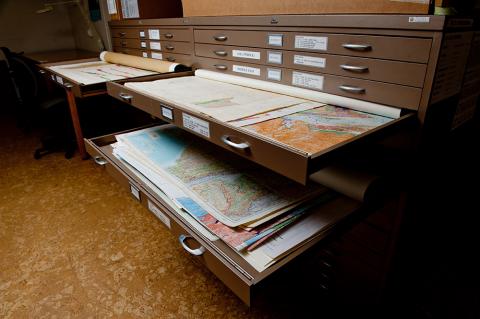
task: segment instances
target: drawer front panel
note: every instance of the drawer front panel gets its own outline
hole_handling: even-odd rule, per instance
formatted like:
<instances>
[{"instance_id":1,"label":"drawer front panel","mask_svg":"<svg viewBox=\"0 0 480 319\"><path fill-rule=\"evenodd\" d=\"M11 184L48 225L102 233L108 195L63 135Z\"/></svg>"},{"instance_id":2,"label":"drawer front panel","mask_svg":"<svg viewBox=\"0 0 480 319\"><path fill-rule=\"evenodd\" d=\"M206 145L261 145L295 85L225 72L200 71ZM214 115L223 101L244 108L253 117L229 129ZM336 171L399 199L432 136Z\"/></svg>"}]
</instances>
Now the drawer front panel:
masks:
<instances>
[{"instance_id":1,"label":"drawer front panel","mask_svg":"<svg viewBox=\"0 0 480 319\"><path fill-rule=\"evenodd\" d=\"M114 52L117 52L125 54L143 57L148 57L148 53L146 50L142 50L126 48L119 47L115 46L116 47L113 47ZM145 55L147 56L144 56Z\"/></svg>"},{"instance_id":2,"label":"drawer front panel","mask_svg":"<svg viewBox=\"0 0 480 319\"><path fill-rule=\"evenodd\" d=\"M213 273L243 301L247 304L250 304L250 286L247 282L247 280L242 278L236 273L228 266L213 253L210 250L211 248L190 230L179 223L171 211L173 208L165 206L162 200L156 198L151 195L141 186L142 182L136 180L136 176L128 176L126 172L121 170L113 162L110 154L102 152L95 143L95 139L85 140L87 146L87 150L92 157L98 161L107 160L102 165L113 178L132 195L134 199L140 201L143 206L151 211L153 209L159 212L163 215L160 220L173 235L177 241L179 248L185 250L185 253L207 267ZM184 242L184 245L193 250L203 247L203 252L200 256L195 256L188 252L179 241L181 234L187 238ZM133 196L131 187L139 191Z\"/></svg>"},{"instance_id":3,"label":"drawer front panel","mask_svg":"<svg viewBox=\"0 0 480 319\"><path fill-rule=\"evenodd\" d=\"M176 53L187 54L193 54L193 43L181 42L165 41L161 41L162 52L167 52Z\"/></svg>"},{"instance_id":4,"label":"drawer front panel","mask_svg":"<svg viewBox=\"0 0 480 319\"><path fill-rule=\"evenodd\" d=\"M251 77L256 79L277 82L288 85L294 84L299 87L316 90L336 95L344 96L402 108L417 110L421 96L421 89L387 83L322 74L299 71L289 69L242 63L238 63L224 60L204 58L197 58L198 67L225 73ZM275 81L271 76L273 71L280 72L282 77ZM304 84L309 86L301 86Z\"/></svg>"},{"instance_id":5,"label":"drawer front panel","mask_svg":"<svg viewBox=\"0 0 480 319\"><path fill-rule=\"evenodd\" d=\"M197 56L249 63L262 64L266 64L275 67L281 67L350 77L377 81L416 87L423 87L426 70L426 65L424 64L364 58L325 54L311 53L304 53L293 51L283 51L258 48L203 44L196 43L195 46L195 53Z\"/></svg>"},{"instance_id":6,"label":"drawer front panel","mask_svg":"<svg viewBox=\"0 0 480 319\"><path fill-rule=\"evenodd\" d=\"M202 43L242 46L264 48L271 48L322 53L328 53L344 55L414 62L425 63L428 61L431 44L431 39L399 37L359 35L312 33L305 33L273 31L207 30L197 30L195 32L195 42Z\"/></svg>"},{"instance_id":7,"label":"drawer front panel","mask_svg":"<svg viewBox=\"0 0 480 319\"><path fill-rule=\"evenodd\" d=\"M111 28L111 34L112 38L119 38L136 39L140 39L140 30L137 28Z\"/></svg>"}]
</instances>

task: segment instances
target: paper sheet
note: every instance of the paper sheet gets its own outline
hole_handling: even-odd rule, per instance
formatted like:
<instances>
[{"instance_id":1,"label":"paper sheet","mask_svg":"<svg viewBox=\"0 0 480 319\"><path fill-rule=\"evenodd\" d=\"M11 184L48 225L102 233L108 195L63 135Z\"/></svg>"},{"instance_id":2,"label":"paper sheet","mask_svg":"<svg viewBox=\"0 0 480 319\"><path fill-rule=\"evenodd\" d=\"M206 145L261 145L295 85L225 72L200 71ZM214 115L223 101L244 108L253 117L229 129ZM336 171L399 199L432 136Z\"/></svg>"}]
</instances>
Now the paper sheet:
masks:
<instances>
[{"instance_id":1,"label":"paper sheet","mask_svg":"<svg viewBox=\"0 0 480 319\"><path fill-rule=\"evenodd\" d=\"M147 82L126 82L125 86L158 98L171 103L179 105L187 109L210 116L221 121L230 121L274 110L302 104L308 101L303 99L245 87L237 85L206 79L196 76L181 77Z\"/></svg>"},{"instance_id":2,"label":"paper sheet","mask_svg":"<svg viewBox=\"0 0 480 319\"><path fill-rule=\"evenodd\" d=\"M96 61L92 62L87 62L72 64L49 66L48 69L54 71L62 76L81 84L88 85L123 79L156 74L155 72L114 64L102 61Z\"/></svg>"},{"instance_id":3,"label":"paper sheet","mask_svg":"<svg viewBox=\"0 0 480 319\"><path fill-rule=\"evenodd\" d=\"M200 69L195 71L195 76L222 82L234 84L246 87L258 89L308 100L333 105L339 106L355 110L392 118L400 118L401 109L350 98L330 94L281 84L254 79L211 71Z\"/></svg>"}]
</instances>

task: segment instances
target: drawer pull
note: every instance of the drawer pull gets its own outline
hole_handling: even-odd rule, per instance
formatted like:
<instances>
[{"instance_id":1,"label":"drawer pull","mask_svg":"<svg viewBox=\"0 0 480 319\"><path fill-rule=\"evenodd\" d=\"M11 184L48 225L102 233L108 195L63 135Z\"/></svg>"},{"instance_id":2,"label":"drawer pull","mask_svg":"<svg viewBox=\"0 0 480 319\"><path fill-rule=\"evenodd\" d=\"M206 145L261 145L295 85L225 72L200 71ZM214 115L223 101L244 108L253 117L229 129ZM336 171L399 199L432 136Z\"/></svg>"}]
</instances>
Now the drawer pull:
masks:
<instances>
[{"instance_id":1,"label":"drawer pull","mask_svg":"<svg viewBox=\"0 0 480 319\"><path fill-rule=\"evenodd\" d=\"M213 40L224 42L222 41L226 41L228 38L227 36L223 35L219 35L212 37L215 39Z\"/></svg>"},{"instance_id":2,"label":"drawer pull","mask_svg":"<svg viewBox=\"0 0 480 319\"><path fill-rule=\"evenodd\" d=\"M105 166L108 162L102 157L100 156L96 156L92 159L94 159L95 163L101 166Z\"/></svg>"},{"instance_id":3,"label":"drawer pull","mask_svg":"<svg viewBox=\"0 0 480 319\"><path fill-rule=\"evenodd\" d=\"M227 135L223 135L221 138L222 141L226 144L234 148L241 150L245 150L249 148L250 147L249 143L245 142L239 143L235 143L231 141L229 136Z\"/></svg>"},{"instance_id":4,"label":"drawer pull","mask_svg":"<svg viewBox=\"0 0 480 319\"><path fill-rule=\"evenodd\" d=\"M183 234L179 236L179 241L184 249L185 250L192 255L196 256L200 256L204 254L206 250L203 246L198 247L200 248L195 249L191 249L185 242L185 240L189 238L194 238Z\"/></svg>"},{"instance_id":5,"label":"drawer pull","mask_svg":"<svg viewBox=\"0 0 480 319\"><path fill-rule=\"evenodd\" d=\"M63 84L64 87L68 89L71 89L74 85L71 83L67 82Z\"/></svg>"},{"instance_id":6,"label":"drawer pull","mask_svg":"<svg viewBox=\"0 0 480 319\"><path fill-rule=\"evenodd\" d=\"M123 47L127 46L127 42L126 41L122 41L121 44L122 48Z\"/></svg>"},{"instance_id":7,"label":"drawer pull","mask_svg":"<svg viewBox=\"0 0 480 319\"><path fill-rule=\"evenodd\" d=\"M216 64L214 65L216 69L221 70L227 70L228 68L226 65Z\"/></svg>"},{"instance_id":8,"label":"drawer pull","mask_svg":"<svg viewBox=\"0 0 480 319\"><path fill-rule=\"evenodd\" d=\"M350 93L359 94L363 94L367 91L363 88L346 85L342 85L338 88L344 91Z\"/></svg>"},{"instance_id":9,"label":"drawer pull","mask_svg":"<svg viewBox=\"0 0 480 319\"><path fill-rule=\"evenodd\" d=\"M167 33L163 36L165 36L165 38L172 39L173 38L173 34L171 33Z\"/></svg>"},{"instance_id":10,"label":"drawer pull","mask_svg":"<svg viewBox=\"0 0 480 319\"><path fill-rule=\"evenodd\" d=\"M133 96L127 93L123 93L123 92L119 94L119 97L123 100L128 102L132 102L131 101L133 97Z\"/></svg>"},{"instance_id":11,"label":"drawer pull","mask_svg":"<svg viewBox=\"0 0 480 319\"><path fill-rule=\"evenodd\" d=\"M118 34L122 37L124 37L126 34L126 32L119 32Z\"/></svg>"},{"instance_id":12,"label":"drawer pull","mask_svg":"<svg viewBox=\"0 0 480 319\"><path fill-rule=\"evenodd\" d=\"M360 73L364 73L368 71L370 69L367 67L359 66L355 66L347 65L343 64L345 65L340 65L340 66L343 70L355 72Z\"/></svg>"},{"instance_id":13,"label":"drawer pull","mask_svg":"<svg viewBox=\"0 0 480 319\"><path fill-rule=\"evenodd\" d=\"M356 51L369 51L372 49L371 45L357 44L343 44L342 46L347 49L348 49Z\"/></svg>"},{"instance_id":14,"label":"drawer pull","mask_svg":"<svg viewBox=\"0 0 480 319\"><path fill-rule=\"evenodd\" d=\"M225 51L218 50L214 51L213 52L218 56L224 57L228 55L229 54Z\"/></svg>"},{"instance_id":15,"label":"drawer pull","mask_svg":"<svg viewBox=\"0 0 480 319\"><path fill-rule=\"evenodd\" d=\"M174 50L174 46L168 45L167 45L164 47L168 50Z\"/></svg>"},{"instance_id":16,"label":"drawer pull","mask_svg":"<svg viewBox=\"0 0 480 319\"><path fill-rule=\"evenodd\" d=\"M46 71L42 70L37 71L41 74L46 74Z\"/></svg>"},{"instance_id":17,"label":"drawer pull","mask_svg":"<svg viewBox=\"0 0 480 319\"><path fill-rule=\"evenodd\" d=\"M166 60L170 62L174 62L177 60L173 57L167 57Z\"/></svg>"}]
</instances>

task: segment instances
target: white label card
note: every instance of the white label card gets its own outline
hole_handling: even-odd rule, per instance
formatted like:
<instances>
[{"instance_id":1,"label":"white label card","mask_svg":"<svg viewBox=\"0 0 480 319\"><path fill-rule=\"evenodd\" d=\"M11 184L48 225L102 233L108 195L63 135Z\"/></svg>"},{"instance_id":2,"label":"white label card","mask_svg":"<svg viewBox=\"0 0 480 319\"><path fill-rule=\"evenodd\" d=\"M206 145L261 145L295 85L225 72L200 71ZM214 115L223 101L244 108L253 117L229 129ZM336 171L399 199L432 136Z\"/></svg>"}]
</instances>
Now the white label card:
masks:
<instances>
[{"instance_id":1,"label":"white label card","mask_svg":"<svg viewBox=\"0 0 480 319\"><path fill-rule=\"evenodd\" d=\"M163 116L168 119L173 120L173 110L167 107L163 106L161 106L161 110L162 116Z\"/></svg>"},{"instance_id":2,"label":"white label card","mask_svg":"<svg viewBox=\"0 0 480 319\"><path fill-rule=\"evenodd\" d=\"M110 14L116 14L117 12L116 1L114 0L107 0L107 6L109 15Z\"/></svg>"},{"instance_id":3,"label":"white label card","mask_svg":"<svg viewBox=\"0 0 480 319\"><path fill-rule=\"evenodd\" d=\"M170 223L170 219L156 206L149 200L148 201L148 209L164 224L170 229L171 227Z\"/></svg>"},{"instance_id":4,"label":"white label card","mask_svg":"<svg viewBox=\"0 0 480 319\"><path fill-rule=\"evenodd\" d=\"M158 29L149 29L148 31L149 39L154 40L160 40L160 30Z\"/></svg>"},{"instance_id":5,"label":"white label card","mask_svg":"<svg viewBox=\"0 0 480 319\"><path fill-rule=\"evenodd\" d=\"M63 84L63 80L60 76L56 75L55 78L58 83Z\"/></svg>"},{"instance_id":6,"label":"white label card","mask_svg":"<svg viewBox=\"0 0 480 319\"><path fill-rule=\"evenodd\" d=\"M320 68L325 68L326 66L326 59L324 58L308 56L298 55L294 55L294 64L310 66Z\"/></svg>"},{"instance_id":7,"label":"white label card","mask_svg":"<svg viewBox=\"0 0 480 319\"><path fill-rule=\"evenodd\" d=\"M198 118L185 113L182 114L183 120L183 126L188 129L199 134L204 136L208 138L210 138L209 122L208 124L208 122Z\"/></svg>"},{"instance_id":8,"label":"white label card","mask_svg":"<svg viewBox=\"0 0 480 319\"><path fill-rule=\"evenodd\" d=\"M258 68L249 67L245 66L233 65L232 70L234 72L252 75L259 76L261 75L261 70Z\"/></svg>"},{"instance_id":9,"label":"white label card","mask_svg":"<svg viewBox=\"0 0 480 319\"><path fill-rule=\"evenodd\" d=\"M280 81L281 81L282 77L282 70L278 69L270 69L270 67L267 71L267 79L271 80Z\"/></svg>"},{"instance_id":10,"label":"white label card","mask_svg":"<svg viewBox=\"0 0 480 319\"><path fill-rule=\"evenodd\" d=\"M141 31L140 30L139 35L141 38L145 38L145 31Z\"/></svg>"},{"instance_id":11,"label":"white label card","mask_svg":"<svg viewBox=\"0 0 480 319\"><path fill-rule=\"evenodd\" d=\"M51 74L51 78L54 82L55 80L55 75Z\"/></svg>"},{"instance_id":12,"label":"white label card","mask_svg":"<svg viewBox=\"0 0 480 319\"><path fill-rule=\"evenodd\" d=\"M409 17L409 23L429 23L430 21L430 17L427 17L421 16L419 17Z\"/></svg>"},{"instance_id":13,"label":"white label card","mask_svg":"<svg viewBox=\"0 0 480 319\"><path fill-rule=\"evenodd\" d=\"M319 50L323 51L327 50L328 44L328 37L308 36L301 36L297 35L296 37L295 35L295 48L298 48L314 50Z\"/></svg>"},{"instance_id":14,"label":"white label card","mask_svg":"<svg viewBox=\"0 0 480 319\"><path fill-rule=\"evenodd\" d=\"M142 57L148 58L148 53L146 52L142 52Z\"/></svg>"},{"instance_id":15,"label":"white label card","mask_svg":"<svg viewBox=\"0 0 480 319\"><path fill-rule=\"evenodd\" d=\"M141 41L143 42L141 42L141 47L144 48L146 48L147 47L146 42Z\"/></svg>"},{"instance_id":16,"label":"white label card","mask_svg":"<svg viewBox=\"0 0 480 319\"><path fill-rule=\"evenodd\" d=\"M250 59L260 60L261 56L261 54L260 52L252 51L234 50L232 50L232 56L241 58Z\"/></svg>"},{"instance_id":17,"label":"white label card","mask_svg":"<svg viewBox=\"0 0 480 319\"><path fill-rule=\"evenodd\" d=\"M163 57L162 53L152 52L151 53L151 58L156 59L162 60L163 58Z\"/></svg>"},{"instance_id":18,"label":"white label card","mask_svg":"<svg viewBox=\"0 0 480 319\"><path fill-rule=\"evenodd\" d=\"M268 37L268 45L271 46L275 46L282 47L283 45L283 35L281 34L269 34Z\"/></svg>"},{"instance_id":19,"label":"white label card","mask_svg":"<svg viewBox=\"0 0 480 319\"><path fill-rule=\"evenodd\" d=\"M160 52L161 48L161 43L159 42L150 42L150 49L155 50L159 50Z\"/></svg>"},{"instance_id":20,"label":"white label card","mask_svg":"<svg viewBox=\"0 0 480 319\"><path fill-rule=\"evenodd\" d=\"M139 189L134 186L130 184L131 195L132 194L139 202L140 200L140 193Z\"/></svg>"},{"instance_id":21,"label":"white label card","mask_svg":"<svg viewBox=\"0 0 480 319\"><path fill-rule=\"evenodd\" d=\"M268 63L275 64L282 64L283 60L283 57L282 52L268 52L268 60L267 58Z\"/></svg>"},{"instance_id":22,"label":"white label card","mask_svg":"<svg viewBox=\"0 0 480 319\"><path fill-rule=\"evenodd\" d=\"M323 90L324 77L322 76L306 73L298 72L294 71L292 74L292 84L298 86L315 89L318 90Z\"/></svg>"}]
</instances>

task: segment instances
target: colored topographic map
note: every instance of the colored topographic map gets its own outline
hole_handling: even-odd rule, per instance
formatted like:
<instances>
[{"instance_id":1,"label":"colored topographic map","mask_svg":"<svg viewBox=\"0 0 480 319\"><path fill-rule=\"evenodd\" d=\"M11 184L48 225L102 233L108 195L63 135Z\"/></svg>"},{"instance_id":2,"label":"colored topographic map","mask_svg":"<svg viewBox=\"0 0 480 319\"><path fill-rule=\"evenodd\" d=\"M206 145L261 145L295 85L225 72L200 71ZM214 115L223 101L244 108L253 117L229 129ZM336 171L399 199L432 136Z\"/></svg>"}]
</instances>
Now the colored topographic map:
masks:
<instances>
[{"instance_id":1,"label":"colored topographic map","mask_svg":"<svg viewBox=\"0 0 480 319\"><path fill-rule=\"evenodd\" d=\"M380 116L339 107L327 105L318 108L304 111L243 127L246 129L275 140L310 154L318 153L326 149L391 121L392 119Z\"/></svg>"}]
</instances>

